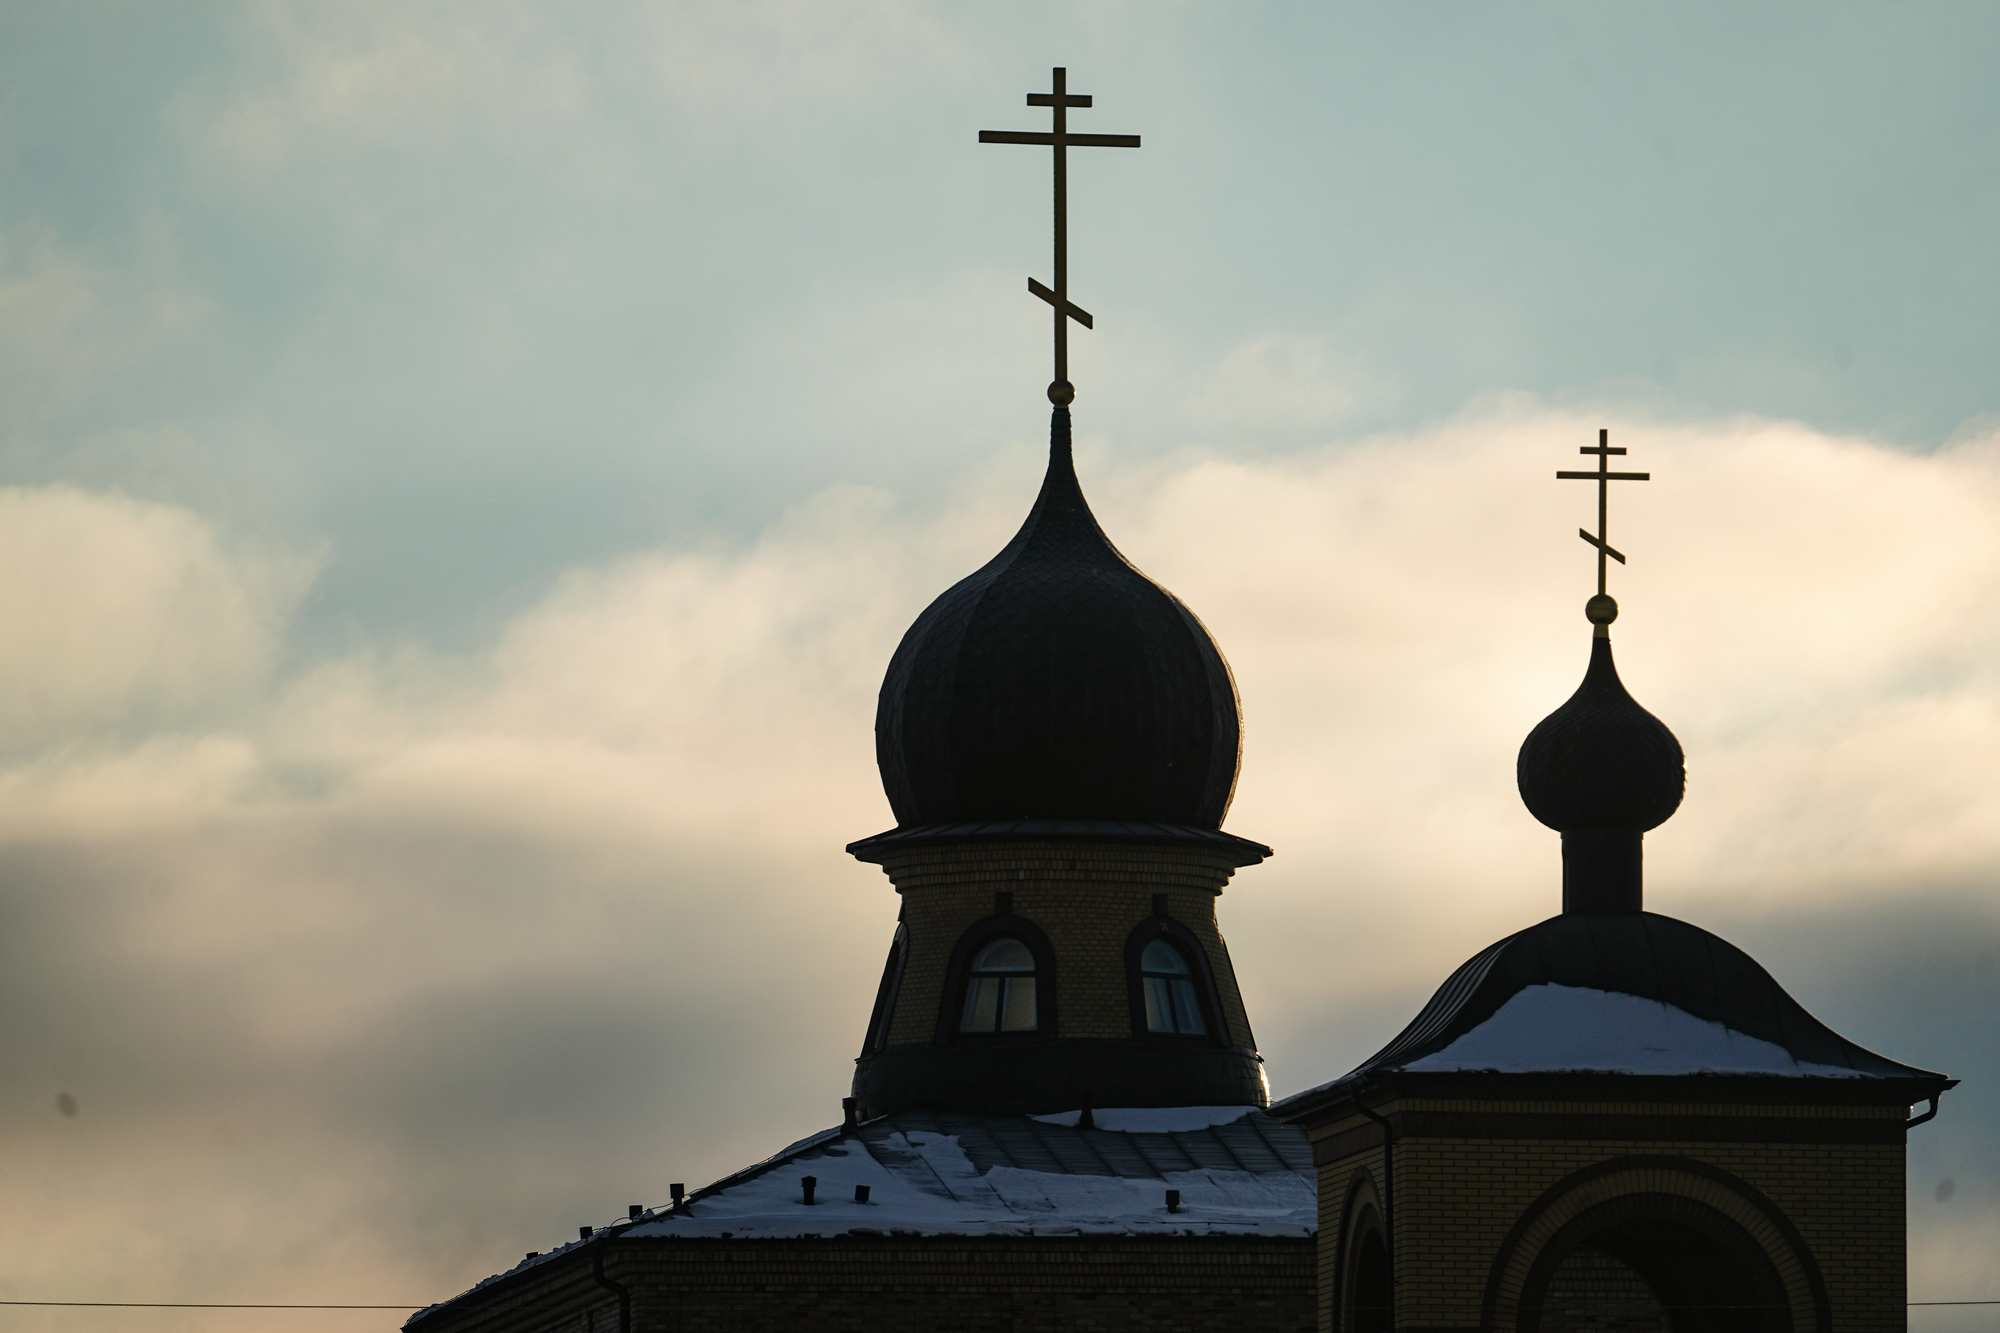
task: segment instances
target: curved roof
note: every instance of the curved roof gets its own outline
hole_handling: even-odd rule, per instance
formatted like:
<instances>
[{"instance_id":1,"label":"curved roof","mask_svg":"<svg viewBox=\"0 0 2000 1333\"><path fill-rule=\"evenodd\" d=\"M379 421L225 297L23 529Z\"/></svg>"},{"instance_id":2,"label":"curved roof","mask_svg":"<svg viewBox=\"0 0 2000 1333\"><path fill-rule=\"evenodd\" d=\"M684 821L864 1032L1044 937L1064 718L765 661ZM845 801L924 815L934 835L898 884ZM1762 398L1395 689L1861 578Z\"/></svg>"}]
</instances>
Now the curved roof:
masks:
<instances>
[{"instance_id":1,"label":"curved roof","mask_svg":"<svg viewBox=\"0 0 2000 1333\"><path fill-rule=\"evenodd\" d=\"M1945 1080L1944 1076L1891 1061L1845 1039L1810 1014L1754 959L1727 941L1691 924L1653 913L1571 914L1554 917L1495 943L1458 968L1411 1023L1388 1045L1343 1078L1279 1102L1274 1111L1323 1098L1368 1077L1389 1073L1468 1072L1477 1069L1549 1073L1743 1073L1840 1078ZM1676 1066L1672 1049L1640 1066L1576 1062L1573 1025L1546 1021L1537 1029L1516 1022L1506 1037L1510 1050L1504 1064L1492 1059L1493 1041L1465 1040L1533 988L1565 988L1586 996L1625 997L1654 1002L1690 1021L1668 1027L1683 1040L1712 1039ZM1703 1062L1731 1036L1750 1039L1737 1050L1757 1056L1756 1046L1775 1047L1781 1058L1718 1065ZM1634 1009L1613 999L1606 1008L1628 1024Z\"/></svg>"},{"instance_id":2,"label":"curved roof","mask_svg":"<svg viewBox=\"0 0 2000 1333\"><path fill-rule=\"evenodd\" d=\"M1170 593L1147 579L1115 549L1094 519L1078 485L1071 457L1069 411L1057 408L1052 421L1050 462L1041 491L1021 530L993 560L937 598L908 629L889 666L880 693L876 726L878 767L899 827L1019 819L1135 821L1213 830L1219 826L1233 793L1240 743L1238 704L1229 668L1199 619Z\"/></svg>"}]
</instances>

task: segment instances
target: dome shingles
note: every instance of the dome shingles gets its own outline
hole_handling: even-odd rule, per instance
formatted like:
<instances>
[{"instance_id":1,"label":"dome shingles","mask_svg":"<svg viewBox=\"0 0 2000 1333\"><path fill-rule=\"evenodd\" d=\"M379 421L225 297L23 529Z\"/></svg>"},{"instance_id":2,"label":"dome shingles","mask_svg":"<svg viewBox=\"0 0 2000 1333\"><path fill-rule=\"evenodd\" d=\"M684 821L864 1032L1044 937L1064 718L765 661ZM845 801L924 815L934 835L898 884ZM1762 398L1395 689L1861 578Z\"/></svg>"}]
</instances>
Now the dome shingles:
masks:
<instances>
[{"instance_id":1,"label":"dome shingles","mask_svg":"<svg viewBox=\"0 0 2000 1333\"><path fill-rule=\"evenodd\" d=\"M1096 523L1078 485L1071 457L1069 412L1058 408L1053 417L1049 468L1036 503L1022 528L992 561L938 597L908 630L892 659L881 690L876 724L877 752L884 787L900 826L1002 819L1126 820L1211 829L1219 827L1233 792L1241 742L1238 705L1230 669L1198 618L1171 594L1149 580L1119 553Z\"/></svg>"}]
</instances>

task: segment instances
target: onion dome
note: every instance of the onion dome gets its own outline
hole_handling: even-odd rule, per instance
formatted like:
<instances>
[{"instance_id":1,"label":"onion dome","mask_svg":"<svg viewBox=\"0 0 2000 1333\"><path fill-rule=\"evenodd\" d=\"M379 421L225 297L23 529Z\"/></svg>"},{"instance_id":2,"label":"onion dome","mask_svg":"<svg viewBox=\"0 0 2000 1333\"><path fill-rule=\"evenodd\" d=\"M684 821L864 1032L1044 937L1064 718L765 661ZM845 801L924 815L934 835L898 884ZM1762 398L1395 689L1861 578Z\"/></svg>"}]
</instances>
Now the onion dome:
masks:
<instances>
[{"instance_id":1,"label":"onion dome","mask_svg":"<svg viewBox=\"0 0 2000 1333\"><path fill-rule=\"evenodd\" d=\"M1672 731L1630 697L1616 673L1609 637L1594 638L1585 679L1567 702L1536 726L1522 745L1517 760L1517 784L1524 803L1540 822L1563 833L1613 830L1642 833L1664 823L1678 808L1684 793L1684 754Z\"/></svg>"},{"instance_id":2,"label":"onion dome","mask_svg":"<svg viewBox=\"0 0 2000 1333\"><path fill-rule=\"evenodd\" d=\"M1569 700L1530 731L1517 756L1517 786L1525 805L1540 822L1563 833L1564 912L1639 912L1643 907L1641 835L1671 817L1682 800L1685 783L1683 751L1671 731L1630 697L1616 673L1607 627L1618 611L1612 599L1599 593L1586 609L1596 626L1586 678Z\"/></svg>"},{"instance_id":3,"label":"onion dome","mask_svg":"<svg viewBox=\"0 0 2000 1333\"><path fill-rule=\"evenodd\" d=\"M1039 495L1022 528L992 561L939 596L910 627L892 659L880 692L876 728L878 765L900 832L985 821L1034 821L1048 829L1073 821L1119 821L1215 835L1233 794L1240 749L1239 705L1228 665L1194 612L1127 562L1099 528L1080 489L1072 463L1069 410L1060 406L1052 416L1050 463Z\"/></svg>"}]
</instances>

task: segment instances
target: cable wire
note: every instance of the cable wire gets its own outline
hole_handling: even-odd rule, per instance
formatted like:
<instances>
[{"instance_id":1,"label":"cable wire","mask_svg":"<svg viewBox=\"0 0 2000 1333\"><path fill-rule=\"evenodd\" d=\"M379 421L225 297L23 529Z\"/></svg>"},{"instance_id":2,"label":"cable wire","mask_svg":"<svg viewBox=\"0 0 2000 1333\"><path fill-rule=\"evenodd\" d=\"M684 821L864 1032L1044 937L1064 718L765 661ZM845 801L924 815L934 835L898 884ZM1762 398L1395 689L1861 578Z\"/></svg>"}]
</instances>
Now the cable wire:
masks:
<instances>
[{"instance_id":1,"label":"cable wire","mask_svg":"<svg viewBox=\"0 0 2000 1333\"><path fill-rule=\"evenodd\" d=\"M0 1306L111 1308L240 1309L331 1310L411 1310L427 1308L425 1303L392 1305L354 1304L275 1304L253 1303L174 1303L0 1300Z\"/></svg>"}]
</instances>

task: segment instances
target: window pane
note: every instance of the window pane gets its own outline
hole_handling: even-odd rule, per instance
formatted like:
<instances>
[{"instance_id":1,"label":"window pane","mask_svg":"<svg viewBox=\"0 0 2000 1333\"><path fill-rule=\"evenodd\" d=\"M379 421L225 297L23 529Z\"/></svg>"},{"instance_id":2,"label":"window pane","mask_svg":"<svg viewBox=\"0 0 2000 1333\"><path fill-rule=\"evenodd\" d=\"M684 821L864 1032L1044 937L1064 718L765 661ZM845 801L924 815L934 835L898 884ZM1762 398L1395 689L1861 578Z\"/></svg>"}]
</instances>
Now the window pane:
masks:
<instances>
[{"instance_id":1,"label":"window pane","mask_svg":"<svg viewBox=\"0 0 2000 1333\"><path fill-rule=\"evenodd\" d=\"M1018 940L1009 938L995 941L984 948L973 963L974 971L1034 972L1035 968L1033 956L1026 946Z\"/></svg>"},{"instance_id":2,"label":"window pane","mask_svg":"<svg viewBox=\"0 0 2000 1333\"><path fill-rule=\"evenodd\" d=\"M1171 1000L1167 992L1168 981L1160 978L1146 977L1143 982L1147 1025L1149 1030L1155 1032L1173 1032Z\"/></svg>"},{"instance_id":3,"label":"window pane","mask_svg":"<svg viewBox=\"0 0 2000 1333\"><path fill-rule=\"evenodd\" d=\"M1004 980L1006 996L1002 1029L1008 1031L1027 1031L1036 1029L1036 982L1033 976L1014 976Z\"/></svg>"},{"instance_id":4,"label":"window pane","mask_svg":"<svg viewBox=\"0 0 2000 1333\"><path fill-rule=\"evenodd\" d=\"M996 1029L1001 982L999 978L981 977L972 979L968 985L967 999L960 1030L969 1032L990 1032Z\"/></svg>"},{"instance_id":5,"label":"window pane","mask_svg":"<svg viewBox=\"0 0 2000 1333\"><path fill-rule=\"evenodd\" d=\"M1142 971L1149 973L1159 973L1184 976L1189 974L1189 967L1181 953L1174 945L1163 939L1157 939L1147 945L1142 955Z\"/></svg>"},{"instance_id":6,"label":"window pane","mask_svg":"<svg viewBox=\"0 0 2000 1333\"><path fill-rule=\"evenodd\" d=\"M1171 983L1176 1030L1185 1034L1205 1034L1205 1028L1193 983L1188 980L1176 980Z\"/></svg>"}]
</instances>

